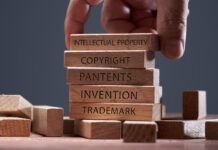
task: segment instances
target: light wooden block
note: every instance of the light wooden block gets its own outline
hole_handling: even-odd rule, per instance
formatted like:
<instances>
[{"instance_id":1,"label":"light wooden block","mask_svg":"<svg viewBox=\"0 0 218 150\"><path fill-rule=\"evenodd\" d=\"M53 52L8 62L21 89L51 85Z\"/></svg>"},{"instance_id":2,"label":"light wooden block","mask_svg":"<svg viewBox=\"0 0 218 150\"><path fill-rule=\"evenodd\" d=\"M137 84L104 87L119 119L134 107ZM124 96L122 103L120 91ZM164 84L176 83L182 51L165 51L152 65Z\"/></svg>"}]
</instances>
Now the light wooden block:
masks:
<instances>
[{"instance_id":1,"label":"light wooden block","mask_svg":"<svg viewBox=\"0 0 218 150\"><path fill-rule=\"evenodd\" d=\"M29 102L24 98L20 95L0 95L0 115L9 116L19 117L26 118L32 118L32 104Z\"/></svg>"},{"instance_id":2,"label":"light wooden block","mask_svg":"<svg viewBox=\"0 0 218 150\"><path fill-rule=\"evenodd\" d=\"M207 121L205 127L206 125L205 129L206 131L205 135L206 133L206 139L214 140L218 140L218 119L216 120Z\"/></svg>"},{"instance_id":3,"label":"light wooden block","mask_svg":"<svg viewBox=\"0 0 218 150\"><path fill-rule=\"evenodd\" d=\"M155 68L155 53L151 51L139 50L128 50L124 51L120 50L103 50L105 51L99 50L88 50L90 51L84 50L70 50L64 52L64 66L67 67L107 67L128 68Z\"/></svg>"},{"instance_id":4,"label":"light wooden block","mask_svg":"<svg viewBox=\"0 0 218 150\"><path fill-rule=\"evenodd\" d=\"M90 139L120 139L121 137L121 121L109 120L75 120L75 133L80 136Z\"/></svg>"},{"instance_id":5,"label":"light wooden block","mask_svg":"<svg viewBox=\"0 0 218 150\"><path fill-rule=\"evenodd\" d=\"M72 102L93 102L97 103L101 102L108 103L159 103L161 102L162 94L162 87L158 86L142 86L122 85L70 85L69 88L69 101Z\"/></svg>"},{"instance_id":6,"label":"light wooden block","mask_svg":"<svg viewBox=\"0 0 218 150\"><path fill-rule=\"evenodd\" d=\"M160 120L162 121L157 121L158 127L158 138L165 139L192 139L201 138L205 138L205 120Z\"/></svg>"},{"instance_id":7,"label":"light wooden block","mask_svg":"<svg viewBox=\"0 0 218 150\"><path fill-rule=\"evenodd\" d=\"M30 136L31 119L27 119L15 117L0 117L0 136L9 137L21 137Z\"/></svg>"},{"instance_id":8,"label":"light wooden block","mask_svg":"<svg viewBox=\"0 0 218 150\"><path fill-rule=\"evenodd\" d=\"M166 106L163 104L161 104L161 110L162 116L161 114L162 118L166 117Z\"/></svg>"},{"instance_id":9,"label":"light wooden block","mask_svg":"<svg viewBox=\"0 0 218 150\"><path fill-rule=\"evenodd\" d=\"M184 91L183 94L183 119L189 120L191 119L195 120L196 119L200 119L206 117L207 112L206 105L207 107L206 100L206 92L204 91Z\"/></svg>"},{"instance_id":10,"label":"light wooden block","mask_svg":"<svg viewBox=\"0 0 218 150\"><path fill-rule=\"evenodd\" d=\"M157 126L155 122L141 121L125 121L123 125L123 138L124 142L156 142L157 134Z\"/></svg>"},{"instance_id":11,"label":"light wooden block","mask_svg":"<svg viewBox=\"0 0 218 150\"><path fill-rule=\"evenodd\" d=\"M67 134L74 135L74 124L75 120L70 118L68 117L70 116L64 116L63 121L63 134Z\"/></svg>"},{"instance_id":12,"label":"light wooden block","mask_svg":"<svg viewBox=\"0 0 218 150\"><path fill-rule=\"evenodd\" d=\"M34 132L47 136L62 136L63 132L63 108L58 107L46 106L34 106L33 112L34 114L32 128L33 132Z\"/></svg>"},{"instance_id":13,"label":"light wooden block","mask_svg":"<svg viewBox=\"0 0 218 150\"><path fill-rule=\"evenodd\" d=\"M71 38L70 47L71 50L148 50L155 51L159 50L159 38L157 34L145 33L122 33L120 34L71 34Z\"/></svg>"},{"instance_id":14,"label":"light wooden block","mask_svg":"<svg viewBox=\"0 0 218 150\"><path fill-rule=\"evenodd\" d=\"M160 120L161 116L161 105L159 104L148 104L138 103L140 104L133 103L135 104L127 103L78 103L74 103L70 102L70 118L81 119L86 119L107 120L130 120L143 121L147 121Z\"/></svg>"},{"instance_id":15,"label":"light wooden block","mask_svg":"<svg viewBox=\"0 0 218 150\"><path fill-rule=\"evenodd\" d=\"M158 86L159 84L159 69L131 69L111 68L71 68L73 67L67 69L67 83L69 84L84 85L151 85Z\"/></svg>"}]
</instances>

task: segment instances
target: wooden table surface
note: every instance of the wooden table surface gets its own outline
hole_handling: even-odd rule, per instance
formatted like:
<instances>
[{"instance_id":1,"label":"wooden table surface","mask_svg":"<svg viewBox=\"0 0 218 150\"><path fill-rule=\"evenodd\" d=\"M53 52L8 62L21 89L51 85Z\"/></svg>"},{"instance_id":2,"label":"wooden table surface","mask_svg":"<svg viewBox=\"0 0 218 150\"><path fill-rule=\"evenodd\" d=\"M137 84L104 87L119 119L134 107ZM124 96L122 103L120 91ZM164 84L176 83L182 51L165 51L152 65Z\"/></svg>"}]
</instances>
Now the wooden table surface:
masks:
<instances>
[{"instance_id":1,"label":"wooden table surface","mask_svg":"<svg viewBox=\"0 0 218 150\"><path fill-rule=\"evenodd\" d=\"M82 150L84 149L103 150L117 149L122 150L137 150L144 149L153 150L153 149L157 150L161 149L162 150L181 150L185 149L186 150L190 149L199 150L204 150L209 149L214 150L218 150L218 140L207 140L203 139L185 140L157 140L157 143L123 143L122 140L90 140L78 137L45 137L35 134L31 134L31 136L29 137L0 137L0 150L35 150L43 150L41 149L48 150L54 150L58 149L65 150L75 150L77 149Z\"/></svg>"}]
</instances>

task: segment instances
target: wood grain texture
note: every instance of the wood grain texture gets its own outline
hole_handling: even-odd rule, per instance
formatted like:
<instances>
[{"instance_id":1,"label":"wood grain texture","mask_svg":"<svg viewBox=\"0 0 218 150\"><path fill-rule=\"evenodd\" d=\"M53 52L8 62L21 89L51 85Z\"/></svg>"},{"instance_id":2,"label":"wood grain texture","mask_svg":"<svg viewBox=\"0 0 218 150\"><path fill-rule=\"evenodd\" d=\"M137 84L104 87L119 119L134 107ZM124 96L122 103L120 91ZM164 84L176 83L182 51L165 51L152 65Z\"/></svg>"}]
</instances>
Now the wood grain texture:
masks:
<instances>
[{"instance_id":1,"label":"wood grain texture","mask_svg":"<svg viewBox=\"0 0 218 150\"><path fill-rule=\"evenodd\" d=\"M111 68L77 68L69 67L67 71L67 83L69 84L84 85L151 85L158 86L159 84L159 69L131 69Z\"/></svg>"},{"instance_id":2,"label":"wood grain texture","mask_svg":"<svg viewBox=\"0 0 218 150\"><path fill-rule=\"evenodd\" d=\"M64 52L64 67L106 67L127 68L154 68L155 66L155 53L151 51L137 50L130 50L126 51L122 50L88 50L90 51L84 50L70 50Z\"/></svg>"},{"instance_id":3,"label":"wood grain texture","mask_svg":"<svg viewBox=\"0 0 218 150\"><path fill-rule=\"evenodd\" d=\"M206 117L207 111L206 106L207 108L206 99L206 91L184 91L183 94L183 119L189 120L192 119L200 119Z\"/></svg>"},{"instance_id":4,"label":"wood grain texture","mask_svg":"<svg viewBox=\"0 0 218 150\"><path fill-rule=\"evenodd\" d=\"M157 34L145 33L123 33L121 34L71 34L71 38L70 47L71 50L148 50L155 51L159 50L159 38Z\"/></svg>"},{"instance_id":5,"label":"wood grain texture","mask_svg":"<svg viewBox=\"0 0 218 150\"><path fill-rule=\"evenodd\" d=\"M206 136L206 139L217 140L218 140L218 119L214 120L206 121L206 126L205 124L206 128L205 126L206 134L205 132Z\"/></svg>"},{"instance_id":6,"label":"wood grain texture","mask_svg":"<svg viewBox=\"0 0 218 150\"><path fill-rule=\"evenodd\" d=\"M122 85L70 85L69 88L69 101L72 102L93 102L97 103L101 102L108 103L159 103L161 102L162 94L162 87L158 86L142 86Z\"/></svg>"},{"instance_id":7,"label":"wood grain texture","mask_svg":"<svg viewBox=\"0 0 218 150\"><path fill-rule=\"evenodd\" d=\"M155 122L141 121L125 121L123 125L123 138L124 142L156 142L157 134L157 126Z\"/></svg>"},{"instance_id":8,"label":"wood grain texture","mask_svg":"<svg viewBox=\"0 0 218 150\"><path fill-rule=\"evenodd\" d=\"M90 139L120 139L121 137L121 121L109 120L75 120L75 133L80 136Z\"/></svg>"},{"instance_id":9,"label":"wood grain texture","mask_svg":"<svg viewBox=\"0 0 218 150\"><path fill-rule=\"evenodd\" d=\"M20 95L0 95L0 115L9 116L19 117L26 118L32 118L32 104L25 99L25 98Z\"/></svg>"},{"instance_id":10,"label":"wood grain texture","mask_svg":"<svg viewBox=\"0 0 218 150\"><path fill-rule=\"evenodd\" d=\"M33 122L32 124L32 128L33 132L34 132L47 136L62 136L63 134L63 108L58 107L46 106L34 106L33 112L34 112Z\"/></svg>"},{"instance_id":11,"label":"wood grain texture","mask_svg":"<svg viewBox=\"0 0 218 150\"><path fill-rule=\"evenodd\" d=\"M74 135L74 122L75 120L68 117L70 116L64 116L63 121L63 134L67 134Z\"/></svg>"},{"instance_id":12,"label":"wood grain texture","mask_svg":"<svg viewBox=\"0 0 218 150\"><path fill-rule=\"evenodd\" d=\"M81 119L86 119L107 120L130 120L143 121L147 121L160 120L161 116L161 105L159 104L146 104L138 103L140 104L133 103L135 104L127 103L74 103L70 102L70 118Z\"/></svg>"},{"instance_id":13,"label":"wood grain texture","mask_svg":"<svg viewBox=\"0 0 218 150\"><path fill-rule=\"evenodd\" d=\"M18 137L18 136L22 137L26 136L30 136L31 119L30 121L30 119L26 119L17 117L0 117L0 136L9 137Z\"/></svg>"}]
</instances>

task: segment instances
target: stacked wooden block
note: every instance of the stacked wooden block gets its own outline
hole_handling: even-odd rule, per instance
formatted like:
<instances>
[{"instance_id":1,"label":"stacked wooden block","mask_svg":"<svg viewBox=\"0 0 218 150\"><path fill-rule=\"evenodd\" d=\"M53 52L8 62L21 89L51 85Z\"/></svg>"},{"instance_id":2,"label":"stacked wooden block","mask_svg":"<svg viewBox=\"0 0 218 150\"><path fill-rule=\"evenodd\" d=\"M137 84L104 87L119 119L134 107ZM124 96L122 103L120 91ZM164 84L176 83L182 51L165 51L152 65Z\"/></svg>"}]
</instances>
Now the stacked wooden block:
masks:
<instances>
[{"instance_id":1,"label":"stacked wooden block","mask_svg":"<svg viewBox=\"0 0 218 150\"><path fill-rule=\"evenodd\" d=\"M46 106L34 106L28 101L23 97L20 95L0 95L0 136L12 136L10 137L19 136L30 136L30 131L41 134L45 136L62 136L63 134L63 108L58 107Z\"/></svg>"},{"instance_id":2,"label":"stacked wooden block","mask_svg":"<svg viewBox=\"0 0 218 150\"><path fill-rule=\"evenodd\" d=\"M85 134L89 131L84 132L89 128L86 126L96 126L98 130L103 126L108 128L117 126L117 131L121 131L121 120L129 120L124 123L123 129L124 141L126 136L131 137L132 130L139 133L144 126L154 126L154 132L156 135L156 124L153 122L144 122L147 121L155 121L161 119L161 106L162 88L159 84L159 70L155 68L155 52L158 48L159 41L157 35L153 34L73 34L71 37L70 50L65 51L64 56L64 65L67 69L67 83L69 86L69 92L70 118L76 119L76 125L80 131L76 131L81 135L90 138L98 135ZM116 134L110 133L107 135L111 138L120 138L120 133ZM153 130L153 128L149 129L147 127L142 130L146 133L149 130ZM137 129L139 125L139 131L135 131ZM103 138L107 138L106 136L102 137Z\"/></svg>"},{"instance_id":3,"label":"stacked wooden block","mask_svg":"<svg viewBox=\"0 0 218 150\"><path fill-rule=\"evenodd\" d=\"M32 104L27 101L26 99L19 95L0 95L0 136L10 136L8 137L15 136L29 136L30 134L31 127L32 109Z\"/></svg>"}]
</instances>

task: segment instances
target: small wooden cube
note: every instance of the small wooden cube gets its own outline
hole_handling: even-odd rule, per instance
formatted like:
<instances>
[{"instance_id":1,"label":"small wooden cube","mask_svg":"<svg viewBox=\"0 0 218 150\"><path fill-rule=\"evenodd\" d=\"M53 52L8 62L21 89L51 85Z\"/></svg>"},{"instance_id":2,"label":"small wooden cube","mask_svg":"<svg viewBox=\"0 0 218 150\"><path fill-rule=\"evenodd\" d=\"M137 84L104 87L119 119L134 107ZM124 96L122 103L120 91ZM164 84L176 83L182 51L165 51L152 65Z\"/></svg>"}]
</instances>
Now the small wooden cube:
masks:
<instances>
[{"instance_id":1,"label":"small wooden cube","mask_svg":"<svg viewBox=\"0 0 218 150\"><path fill-rule=\"evenodd\" d=\"M76 134L83 137L90 139L120 139L121 137L121 121L111 120L75 120L75 126L74 130L75 134Z\"/></svg>"},{"instance_id":2,"label":"small wooden cube","mask_svg":"<svg viewBox=\"0 0 218 150\"><path fill-rule=\"evenodd\" d=\"M123 138L124 142L156 142L157 132L157 126L155 122L141 121L125 121L123 125Z\"/></svg>"},{"instance_id":3,"label":"small wooden cube","mask_svg":"<svg viewBox=\"0 0 218 150\"><path fill-rule=\"evenodd\" d=\"M15 137L23 137L30 136L31 119L27 119L15 117L0 117L0 136Z\"/></svg>"},{"instance_id":4,"label":"small wooden cube","mask_svg":"<svg viewBox=\"0 0 218 150\"><path fill-rule=\"evenodd\" d=\"M33 119L32 129L34 133L35 132L46 136L52 137L56 137L64 135L63 134L63 108L58 107L46 106L34 106L33 113L34 114Z\"/></svg>"},{"instance_id":5,"label":"small wooden cube","mask_svg":"<svg viewBox=\"0 0 218 150\"><path fill-rule=\"evenodd\" d=\"M207 121L205 126L207 127L205 127L206 133L206 139L212 139L216 140L214 139L218 140L218 119L216 120Z\"/></svg>"},{"instance_id":6,"label":"small wooden cube","mask_svg":"<svg viewBox=\"0 0 218 150\"><path fill-rule=\"evenodd\" d=\"M63 134L69 134L73 135L74 133L74 119L69 118L69 116L65 116L63 120Z\"/></svg>"},{"instance_id":7,"label":"small wooden cube","mask_svg":"<svg viewBox=\"0 0 218 150\"><path fill-rule=\"evenodd\" d=\"M206 92L204 91L184 91L183 94L183 119L188 120L193 120L200 119L206 117L206 99Z\"/></svg>"}]
</instances>

